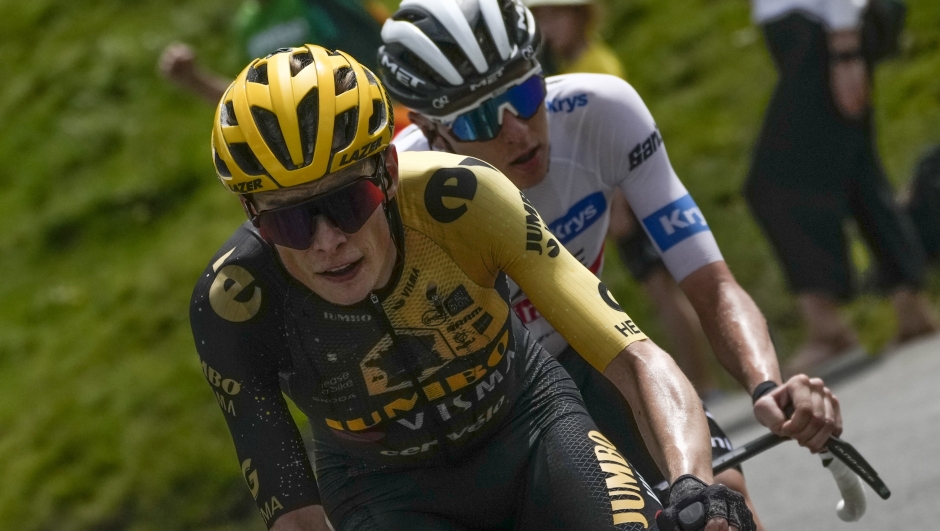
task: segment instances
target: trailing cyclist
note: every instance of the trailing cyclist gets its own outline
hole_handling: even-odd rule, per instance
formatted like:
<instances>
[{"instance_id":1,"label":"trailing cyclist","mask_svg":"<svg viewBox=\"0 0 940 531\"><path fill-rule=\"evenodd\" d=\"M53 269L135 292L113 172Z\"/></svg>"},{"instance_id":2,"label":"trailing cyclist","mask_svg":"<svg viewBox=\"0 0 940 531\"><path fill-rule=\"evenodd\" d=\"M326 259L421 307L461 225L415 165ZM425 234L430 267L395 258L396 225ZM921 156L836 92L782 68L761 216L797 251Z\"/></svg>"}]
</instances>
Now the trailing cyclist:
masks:
<instances>
[{"instance_id":1,"label":"trailing cyclist","mask_svg":"<svg viewBox=\"0 0 940 531\"><path fill-rule=\"evenodd\" d=\"M841 432L839 404L821 380L798 375L783 383L763 315L728 270L704 216L672 168L656 123L637 92L627 82L610 75L572 74L544 78L534 56L538 44L521 27L534 25L531 14L518 3L506 0L480 0L477 8L450 0L410 0L384 24L382 34L385 45L379 51L379 73L394 98L411 109L412 124L393 141L400 151L433 150L477 157L495 166L520 188L543 216L556 239L593 272L600 274L613 190L620 187L671 273L693 304L719 360L754 398L756 418L774 432L794 438L815 452L823 448L829 435ZM644 454L629 408L598 372L586 364L573 346L534 305L528 289L512 284L513 308L536 338L574 377L596 422L649 480L660 475L654 462ZM730 443L715 423L710 424L715 455L730 451ZM744 492L744 481L740 471L731 470L718 479ZM789 421L783 411L789 404L796 408ZM507 11L519 13L515 19Z\"/></svg>"}]
</instances>

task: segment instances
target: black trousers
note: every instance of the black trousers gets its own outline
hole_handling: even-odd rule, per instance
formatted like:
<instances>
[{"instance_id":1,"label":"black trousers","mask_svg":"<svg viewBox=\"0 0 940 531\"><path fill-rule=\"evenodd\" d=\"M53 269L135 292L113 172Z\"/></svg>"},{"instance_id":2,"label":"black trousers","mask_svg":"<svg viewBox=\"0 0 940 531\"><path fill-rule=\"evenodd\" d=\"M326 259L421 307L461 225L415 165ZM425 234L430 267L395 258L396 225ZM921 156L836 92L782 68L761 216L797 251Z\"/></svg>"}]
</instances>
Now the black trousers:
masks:
<instances>
[{"instance_id":1,"label":"black trousers","mask_svg":"<svg viewBox=\"0 0 940 531\"><path fill-rule=\"evenodd\" d=\"M791 289L799 293L812 292L823 293L842 300L850 299L855 293L854 272L850 263L844 224L850 217L855 220L876 261L878 287L887 291L903 286L917 288L924 283L924 254L908 217L896 204L876 151L874 126L870 110L859 120L844 119L836 108L829 85L829 54L825 29L818 22L795 13L763 26L765 38L779 74L779 80L767 109L744 192L751 209L776 251Z\"/></svg>"}]
</instances>

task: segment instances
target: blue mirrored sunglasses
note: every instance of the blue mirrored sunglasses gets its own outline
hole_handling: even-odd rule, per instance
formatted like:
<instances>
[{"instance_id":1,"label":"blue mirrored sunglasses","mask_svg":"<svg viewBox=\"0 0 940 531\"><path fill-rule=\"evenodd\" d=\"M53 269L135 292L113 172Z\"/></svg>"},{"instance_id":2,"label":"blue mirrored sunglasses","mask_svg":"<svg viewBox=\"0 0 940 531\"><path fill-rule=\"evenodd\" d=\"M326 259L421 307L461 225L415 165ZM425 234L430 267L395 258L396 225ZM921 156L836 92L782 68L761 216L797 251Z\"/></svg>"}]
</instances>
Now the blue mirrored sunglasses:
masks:
<instances>
[{"instance_id":1,"label":"blue mirrored sunglasses","mask_svg":"<svg viewBox=\"0 0 940 531\"><path fill-rule=\"evenodd\" d=\"M534 74L523 82L510 88L503 93L485 101L471 111L461 114L451 123L447 124L454 136L459 140L464 142L479 141L487 141L496 137L501 129L502 123L503 110L507 108L521 119L528 119L535 115L544 102L546 95L546 90L543 77L539 74Z\"/></svg>"}]
</instances>

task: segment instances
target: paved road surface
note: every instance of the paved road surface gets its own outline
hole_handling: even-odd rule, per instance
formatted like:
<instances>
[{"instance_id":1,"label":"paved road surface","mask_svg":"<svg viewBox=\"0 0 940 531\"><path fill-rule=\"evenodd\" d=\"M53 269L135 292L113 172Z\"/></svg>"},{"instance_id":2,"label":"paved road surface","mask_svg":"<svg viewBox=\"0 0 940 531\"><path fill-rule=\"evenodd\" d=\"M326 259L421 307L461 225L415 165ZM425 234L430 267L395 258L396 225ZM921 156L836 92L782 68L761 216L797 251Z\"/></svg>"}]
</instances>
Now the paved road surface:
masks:
<instances>
[{"instance_id":1,"label":"paved road surface","mask_svg":"<svg viewBox=\"0 0 940 531\"><path fill-rule=\"evenodd\" d=\"M835 515L835 505L840 498L834 482L817 457L793 443L785 443L745 463L744 469L758 512L768 531L796 530L814 531L818 530L875 531L937 528L940 511L940 397L935 390L940 386L940 335L911 345L856 374L832 385L842 404L845 427L843 438L854 445L876 470L892 491L891 499L884 501L866 486L868 510L858 523L844 523ZM729 434L736 445L747 442L765 433L756 423L745 422L748 404L746 398L716 411L718 418L734 428Z\"/></svg>"}]
</instances>

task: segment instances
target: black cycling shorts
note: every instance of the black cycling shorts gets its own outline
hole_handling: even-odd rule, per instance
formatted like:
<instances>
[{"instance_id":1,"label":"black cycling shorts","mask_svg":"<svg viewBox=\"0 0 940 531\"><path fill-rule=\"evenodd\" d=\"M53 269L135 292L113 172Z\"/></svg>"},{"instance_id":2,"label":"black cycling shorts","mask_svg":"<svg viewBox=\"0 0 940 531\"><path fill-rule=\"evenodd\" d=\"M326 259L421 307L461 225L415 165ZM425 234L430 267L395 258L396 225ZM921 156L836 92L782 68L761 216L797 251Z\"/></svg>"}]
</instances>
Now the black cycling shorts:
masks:
<instances>
[{"instance_id":1,"label":"black cycling shorts","mask_svg":"<svg viewBox=\"0 0 940 531\"><path fill-rule=\"evenodd\" d=\"M481 449L451 465L378 472L355 476L341 470L318 470L318 479L325 508L336 531L465 531L478 530L549 531L553 530L634 531L657 529L654 516L662 507L646 483L595 426L571 380L550 356L535 383L531 386L524 404Z\"/></svg>"},{"instance_id":2,"label":"black cycling shorts","mask_svg":"<svg viewBox=\"0 0 940 531\"><path fill-rule=\"evenodd\" d=\"M645 446L630 405L613 383L586 362L570 345L559 355L558 360L571 376L580 390L589 413L599 428L623 453L625 457L652 486L666 480ZM711 440L713 459L732 451L733 447L730 440L707 410L705 409Z\"/></svg>"}]
</instances>

